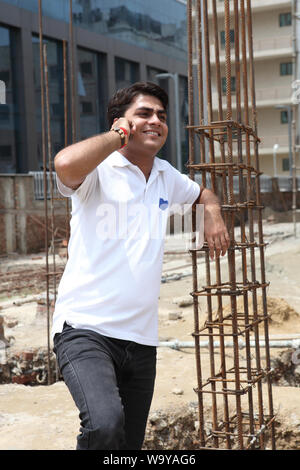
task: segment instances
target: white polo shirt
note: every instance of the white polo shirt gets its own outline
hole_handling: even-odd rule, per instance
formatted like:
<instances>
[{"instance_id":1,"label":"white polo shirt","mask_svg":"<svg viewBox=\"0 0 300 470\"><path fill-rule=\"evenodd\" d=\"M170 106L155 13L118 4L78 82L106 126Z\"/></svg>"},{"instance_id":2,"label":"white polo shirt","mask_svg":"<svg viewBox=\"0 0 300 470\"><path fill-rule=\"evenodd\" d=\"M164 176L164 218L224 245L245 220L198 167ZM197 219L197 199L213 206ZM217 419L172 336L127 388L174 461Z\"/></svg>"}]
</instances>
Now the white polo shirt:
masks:
<instances>
[{"instance_id":1,"label":"white polo shirt","mask_svg":"<svg viewBox=\"0 0 300 470\"><path fill-rule=\"evenodd\" d=\"M168 216L174 205L192 204L198 197L200 189L198 184L179 172L167 162L156 157L147 183L141 170L117 151L106 158L84 181L76 191L66 187L57 179L58 187L61 193L72 198L71 232L68 249L69 257L59 286L52 327L52 336L61 331L65 322L76 328L90 329L106 336L154 346L158 345L158 301L160 288L163 256L163 248Z\"/></svg>"}]
</instances>

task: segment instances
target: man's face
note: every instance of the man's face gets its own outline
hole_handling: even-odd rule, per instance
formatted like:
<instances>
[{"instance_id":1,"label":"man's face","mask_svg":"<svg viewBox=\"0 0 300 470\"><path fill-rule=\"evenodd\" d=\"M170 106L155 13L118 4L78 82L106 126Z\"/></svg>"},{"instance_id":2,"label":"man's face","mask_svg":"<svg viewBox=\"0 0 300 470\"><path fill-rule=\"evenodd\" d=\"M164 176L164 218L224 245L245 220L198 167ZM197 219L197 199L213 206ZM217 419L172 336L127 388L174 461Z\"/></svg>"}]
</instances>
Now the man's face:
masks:
<instances>
[{"instance_id":1,"label":"man's face","mask_svg":"<svg viewBox=\"0 0 300 470\"><path fill-rule=\"evenodd\" d=\"M155 154L164 144L167 138L168 132L167 119L167 115L160 100L153 96L140 94L136 97L126 112L124 117L127 118L131 126L131 132L128 147L133 148L133 143L136 149L149 150Z\"/></svg>"}]
</instances>

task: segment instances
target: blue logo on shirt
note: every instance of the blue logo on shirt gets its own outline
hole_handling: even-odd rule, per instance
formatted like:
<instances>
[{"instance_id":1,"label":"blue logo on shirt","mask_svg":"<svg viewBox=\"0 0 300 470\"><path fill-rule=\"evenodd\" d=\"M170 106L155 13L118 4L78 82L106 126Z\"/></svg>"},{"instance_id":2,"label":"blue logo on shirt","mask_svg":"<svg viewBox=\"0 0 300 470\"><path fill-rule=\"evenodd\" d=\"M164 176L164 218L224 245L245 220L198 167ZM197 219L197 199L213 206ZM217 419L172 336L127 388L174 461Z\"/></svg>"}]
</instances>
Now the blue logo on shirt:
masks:
<instances>
[{"instance_id":1,"label":"blue logo on shirt","mask_svg":"<svg viewBox=\"0 0 300 470\"><path fill-rule=\"evenodd\" d=\"M168 201L163 199L164 198L160 198L159 203L159 207L161 210L165 210L168 206Z\"/></svg>"}]
</instances>

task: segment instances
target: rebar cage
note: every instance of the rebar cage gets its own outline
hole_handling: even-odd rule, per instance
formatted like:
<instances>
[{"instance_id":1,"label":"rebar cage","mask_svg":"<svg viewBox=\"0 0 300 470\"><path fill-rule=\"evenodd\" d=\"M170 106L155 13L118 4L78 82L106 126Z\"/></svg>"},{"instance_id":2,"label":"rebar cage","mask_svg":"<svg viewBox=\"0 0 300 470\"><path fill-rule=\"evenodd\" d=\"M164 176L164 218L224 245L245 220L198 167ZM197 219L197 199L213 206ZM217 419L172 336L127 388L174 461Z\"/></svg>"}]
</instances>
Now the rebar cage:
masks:
<instances>
[{"instance_id":1,"label":"rebar cage","mask_svg":"<svg viewBox=\"0 0 300 470\"><path fill-rule=\"evenodd\" d=\"M198 384L195 390L198 397L199 421L199 448L246 449L275 449L273 400L272 396L267 303L267 282L265 276L265 247L262 222L262 206L260 197L259 140L257 131L252 30L251 0L225 0L221 3L214 0L187 0L188 51L189 139L189 160L187 165L192 179L200 178L204 187L211 188L220 197L222 212L230 238L230 247L225 258L210 259L207 243L200 250L192 249L194 318L194 332L197 378ZM205 256L206 286L199 286L199 259ZM200 340L204 337L209 340L208 356L200 347ZM199 303L206 298L206 314L204 319ZM194 216L193 231L197 229ZM237 194L233 189L235 184L238 188Z\"/></svg>"}]
</instances>

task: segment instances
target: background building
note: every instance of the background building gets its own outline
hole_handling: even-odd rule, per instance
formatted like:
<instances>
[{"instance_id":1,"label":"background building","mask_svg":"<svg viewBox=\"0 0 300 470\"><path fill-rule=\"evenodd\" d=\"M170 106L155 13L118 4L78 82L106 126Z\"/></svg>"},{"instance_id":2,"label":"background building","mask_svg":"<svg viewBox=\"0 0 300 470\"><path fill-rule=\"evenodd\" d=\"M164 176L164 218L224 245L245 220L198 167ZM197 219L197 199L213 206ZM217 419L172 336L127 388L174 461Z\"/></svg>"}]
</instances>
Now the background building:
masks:
<instances>
[{"instance_id":1,"label":"background building","mask_svg":"<svg viewBox=\"0 0 300 470\"><path fill-rule=\"evenodd\" d=\"M169 118L169 139L159 155L177 166L176 147L175 83L171 78L159 79L155 75L162 73L179 74L179 110L181 125L180 147L183 165L187 160L187 136L184 127L187 123L186 9L185 2L181 0L151 0L151 9L145 0L72 0L75 103L75 139L80 140L107 129L106 106L109 98L117 89L139 80L156 81L168 91L170 99ZM40 78L39 19L38 0L0 0L0 83L5 84L5 102L0 103L0 173L25 173L42 169L41 85ZM69 0L43 0L42 4L43 18L43 33L47 49L51 127L52 158L65 144L63 61L63 41L69 41L70 33L69 23L70 13ZM71 143L71 77L69 73L68 80L68 142ZM71 54L68 46L68 65Z\"/></svg>"},{"instance_id":2,"label":"background building","mask_svg":"<svg viewBox=\"0 0 300 470\"><path fill-rule=\"evenodd\" d=\"M255 68L255 84L257 108L258 132L261 142L259 149L260 161L260 168L264 174L272 176L291 176L290 160L293 149L292 139L289 138L289 134L292 130L292 113L289 118L292 94L297 90L291 88L296 76L295 70L296 58L296 42L293 42L293 0L252 0L253 30L253 41ZM225 95L226 90L225 67L225 34L224 21L221 17L219 21L219 40L223 73L222 83ZM217 4L218 12L224 11L224 1L219 0ZM216 85L213 83L214 93L214 102L217 107ZM235 78L233 75L231 84L233 95L235 90ZM232 48L234 45L234 31L232 31ZM212 49L212 64L213 62L213 47ZM232 58L234 63L234 50ZM210 18L212 13L210 8Z\"/></svg>"}]
</instances>

